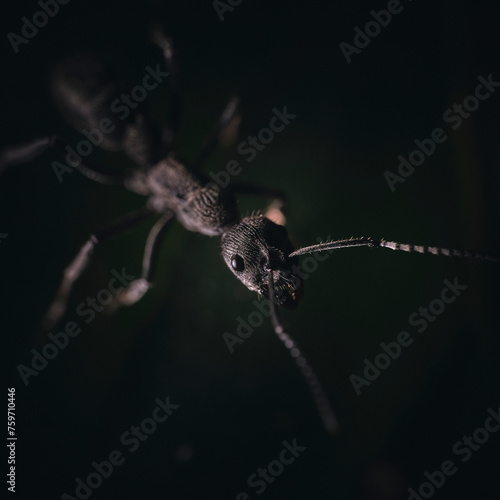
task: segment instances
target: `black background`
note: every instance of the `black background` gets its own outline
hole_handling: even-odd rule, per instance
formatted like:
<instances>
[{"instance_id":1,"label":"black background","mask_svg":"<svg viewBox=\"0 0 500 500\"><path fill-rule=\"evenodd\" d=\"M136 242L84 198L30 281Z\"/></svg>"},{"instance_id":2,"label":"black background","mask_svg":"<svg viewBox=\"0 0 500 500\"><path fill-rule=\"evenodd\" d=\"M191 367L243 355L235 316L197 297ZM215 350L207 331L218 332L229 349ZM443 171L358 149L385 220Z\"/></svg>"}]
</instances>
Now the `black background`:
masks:
<instances>
[{"instance_id":1,"label":"black background","mask_svg":"<svg viewBox=\"0 0 500 500\"><path fill-rule=\"evenodd\" d=\"M9 234L0 245L2 336L8 374L4 387L17 388L17 493L20 498L60 498L63 493L75 495L76 477L84 478L115 449L127 459L89 498L233 499L243 490L252 498L299 498L408 499L407 487L416 488L446 460L453 460L458 469L433 498L498 498L499 435L494 435L464 464L452 450L455 443L484 424L488 409L500 406L498 351L498 264L364 249L338 251L307 280L305 297L298 310L282 314L286 325L308 356L338 414L342 430L337 438L327 437L299 371L266 322L230 355L221 334L235 333L238 317L248 318L256 297L235 280L221 259L218 239L189 233L177 224L164 241L156 287L139 303L109 318L102 313L88 326L75 312L79 303L108 285L112 268L138 274L150 221L96 250L93 262L74 290L63 323L78 320L83 332L25 387L16 367L31 364L31 349L44 346L38 323L54 293L64 268L88 235L144 203L142 198L115 187L101 186L73 172L59 183L49 164L59 156L49 151L33 162L5 172L0 179L0 232ZM496 91L456 132L442 121L445 110L474 92L479 74L499 81L498 20L494 2L450 1L403 1L404 10L348 64L338 45L353 42L355 26L363 27L386 2L298 2L245 0L220 20L211 2L70 1L15 55L6 33L20 33L22 16L32 17L39 7L35 1L10 2L3 13L1 146L56 132L76 144L82 136L65 124L52 103L48 88L51 67L60 59L80 49L91 49L112 61L134 85L141 82L146 68L162 62L161 53L147 40L150 19L160 20L174 40L182 75L183 105L179 155L191 159L231 94L239 94L243 105L239 141L267 126L275 107L298 115L250 164L232 147L218 150L204 170L217 172L235 158L245 167L238 179L284 188L291 198L287 226L294 245L304 246L329 237L371 236L406 242L499 252L499 95ZM445 128L450 138L392 194L382 174L397 167L397 156L410 154L415 139L427 138L435 127ZM405 329L415 341L358 397L349 379L380 352L380 343L392 341ZM419 335L407 322L410 314L440 296L443 280L456 278L469 288ZM119 436L151 415L156 399L168 396L181 407L131 454ZM247 485L248 476L278 457L285 439L308 448L260 495ZM170 103L166 83L150 94L145 104L160 122ZM127 161L122 155L95 150L93 160L118 169ZM241 201L242 212L263 207L261 199Z\"/></svg>"}]
</instances>

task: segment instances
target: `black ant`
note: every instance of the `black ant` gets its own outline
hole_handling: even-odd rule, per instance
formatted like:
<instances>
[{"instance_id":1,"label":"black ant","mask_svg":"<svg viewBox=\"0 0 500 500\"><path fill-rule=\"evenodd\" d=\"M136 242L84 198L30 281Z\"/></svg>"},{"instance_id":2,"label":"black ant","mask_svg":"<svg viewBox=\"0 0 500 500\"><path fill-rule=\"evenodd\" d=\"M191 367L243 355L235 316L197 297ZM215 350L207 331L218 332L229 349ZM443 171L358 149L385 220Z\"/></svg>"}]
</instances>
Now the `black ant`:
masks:
<instances>
[{"instance_id":1,"label":"black ant","mask_svg":"<svg viewBox=\"0 0 500 500\"><path fill-rule=\"evenodd\" d=\"M496 261L500 261L487 254L420 245L403 244L370 238L355 238L321 243L295 250L284 226L274 222L264 215L253 215L242 218L237 207L235 194L256 194L273 199L270 207L275 211L284 209L286 195L279 190L243 184L234 184L224 189L200 173L200 168L218 143L220 136L238 121L238 100L232 97L213 130L208 136L194 165L190 166L176 157L173 149L179 121L179 94L178 74L171 42L159 28L154 28L153 39L163 52L173 99L167 126L163 131L136 107L119 120L110 110L120 93L121 87L100 62L85 55L62 63L54 73L53 86L56 101L69 122L77 129L94 129L106 121L108 132L102 139L102 147L111 150L122 150L139 166L128 173L110 174L74 158L67 157L74 167L90 179L105 184L119 184L131 191L148 197L146 207L129 214L106 230L91 235L73 260L64 270L64 276L56 295L42 321L47 331L56 325L64 313L72 287L87 265L94 247L129 229L144 219L155 214L160 216L148 235L144 253L142 275L118 294L115 300L116 305L130 305L140 300L152 285L159 245L175 218L188 230L211 236L221 236L223 258L232 273L248 288L269 300L274 331L290 352L307 380L326 430L333 434L338 428L337 420L322 387L313 370L295 343L285 331L279 318L278 307L295 308L303 295L304 286L299 259L304 254L358 246L378 247L404 251ZM46 150L53 147L66 152L68 147L60 138L49 136L18 146L5 149L0 156L0 171L10 166L31 160Z\"/></svg>"}]
</instances>

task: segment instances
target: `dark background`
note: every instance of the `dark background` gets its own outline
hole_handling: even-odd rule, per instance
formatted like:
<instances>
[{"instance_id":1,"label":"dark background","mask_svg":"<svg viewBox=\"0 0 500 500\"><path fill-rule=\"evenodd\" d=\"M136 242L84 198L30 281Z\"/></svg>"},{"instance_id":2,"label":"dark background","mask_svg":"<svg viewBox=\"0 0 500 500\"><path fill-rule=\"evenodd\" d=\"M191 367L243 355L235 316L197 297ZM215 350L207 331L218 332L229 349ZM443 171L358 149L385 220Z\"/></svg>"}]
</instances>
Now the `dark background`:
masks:
<instances>
[{"instance_id":1,"label":"dark background","mask_svg":"<svg viewBox=\"0 0 500 500\"><path fill-rule=\"evenodd\" d=\"M219 240L188 232L176 224L164 241L156 286L140 303L109 318L102 314L87 326L75 313L78 304L107 285L113 268L139 274L144 243L152 221L97 249L93 262L74 290L63 323L78 319L83 331L25 388L16 366L31 363L31 349L44 346L38 323L55 292L63 270L88 235L144 203L142 198L118 188L102 186L72 172L60 184L49 164L59 156L49 151L34 162L5 172L0 179L0 232L10 235L0 244L2 342L8 374L4 386L17 388L17 492L19 498L60 498L63 493L75 495L76 477L84 478L115 449L123 452L126 460L89 498L234 499L240 491L259 497L246 483L250 475L279 456L284 439L308 448L259 496L276 499L401 499L450 458L459 469L433 497L498 499L499 435L494 434L465 464L452 452L453 444L483 425L489 408L498 409L500 400L498 264L380 250L354 249L336 252L307 280L305 298L298 309L282 317L315 369L339 417L342 432L334 439L326 434L299 371L266 322L231 355L221 337L224 332L235 333L238 316L249 317L255 297L228 272L220 256ZM243 116L239 141L267 126L275 106L298 116L248 165L233 147L220 150L210 160L205 172L221 170L229 159L240 160L245 169L238 179L284 188L291 198L287 226L294 245L303 246L328 237L373 236L397 241L500 252L499 223L500 96L495 93L454 133L443 121L444 110L474 92L479 74L499 81L498 18L494 2L450 1L403 2L404 10L348 65L339 48L341 42L353 43L354 29L371 21L370 10L386 9L387 2L298 2L245 0L221 22L211 2L71 1L15 55L5 34L20 31L22 15L31 18L39 8L35 1L12 2L3 10L1 146L56 132L76 144L82 137L63 122L47 91L51 67L60 59L80 49L93 49L120 68L133 86L142 81L145 66L162 63L161 54L146 37L151 18L162 21L174 40L182 75L183 107L179 154L191 159L232 93L241 96ZM415 139L427 138L435 127L445 128L450 138L392 194L382 174L397 167L397 155L409 155ZM358 397L349 379L380 352L379 343L393 341L401 330L410 331L416 340ZM168 396L181 407L132 455L120 441L121 434L151 415L156 399ZM410 314L440 296L443 280L456 278L469 288L420 335L407 323ZM145 102L160 122L169 107L168 85L162 85ZM92 159L117 169L124 165L125 157L97 150ZM241 202L242 212L263 207L261 199Z\"/></svg>"}]
</instances>

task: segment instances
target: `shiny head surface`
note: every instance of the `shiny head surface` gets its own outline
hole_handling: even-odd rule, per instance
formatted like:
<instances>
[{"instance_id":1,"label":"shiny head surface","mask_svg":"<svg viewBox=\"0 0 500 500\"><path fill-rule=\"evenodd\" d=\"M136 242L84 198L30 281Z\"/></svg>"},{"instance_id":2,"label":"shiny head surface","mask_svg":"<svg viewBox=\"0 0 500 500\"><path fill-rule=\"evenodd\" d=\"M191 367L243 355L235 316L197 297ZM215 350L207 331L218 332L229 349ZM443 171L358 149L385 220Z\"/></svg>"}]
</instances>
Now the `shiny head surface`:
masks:
<instances>
[{"instance_id":1,"label":"shiny head surface","mask_svg":"<svg viewBox=\"0 0 500 500\"><path fill-rule=\"evenodd\" d=\"M222 235L222 253L224 260L231 271L247 288L260 294L289 309L295 308L303 295L303 281L301 277L298 257L289 257L294 248L289 239L285 227L274 223L262 215L246 217L228 231ZM268 288L268 277L270 272L273 272L274 293L270 296Z\"/></svg>"}]
</instances>

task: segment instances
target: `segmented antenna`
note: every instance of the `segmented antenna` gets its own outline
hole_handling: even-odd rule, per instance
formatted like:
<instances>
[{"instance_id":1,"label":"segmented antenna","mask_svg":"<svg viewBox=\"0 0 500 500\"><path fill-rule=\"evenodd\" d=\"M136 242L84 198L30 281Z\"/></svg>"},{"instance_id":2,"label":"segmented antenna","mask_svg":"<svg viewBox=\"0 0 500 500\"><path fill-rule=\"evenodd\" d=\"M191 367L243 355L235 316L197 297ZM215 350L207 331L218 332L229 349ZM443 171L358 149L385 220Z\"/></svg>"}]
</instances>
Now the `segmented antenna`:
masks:
<instances>
[{"instance_id":1,"label":"segmented antenna","mask_svg":"<svg viewBox=\"0 0 500 500\"><path fill-rule=\"evenodd\" d=\"M438 247L421 245L406 244L381 240L377 240L369 238L354 238L322 243L298 249L291 253L289 257L298 256L311 253L325 251L334 249L363 246L388 248L394 250L398 250L407 252L428 253L436 255L442 255L450 257L469 258L500 263L500 259L485 253L463 250L450 249Z\"/></svg>"},{"instance_id":2,"label":"segmented antenna","mask_svg":"<svg viewBox=\"0 0 500 500\"><path fill-rule=\"evenodd\" d=\"M331 434L336 434L339 429L339 425L333 409L332 409L322 386L311 366L298 347L294 340L285 332L280 320L278 311L274 299L274 286L272 272L269 272L268 283L270 307L271 309L271 318L275 333L289 351L291 355L302 372L308 384L324 426L327 432Z\"/></svg>"}]
</instances>

